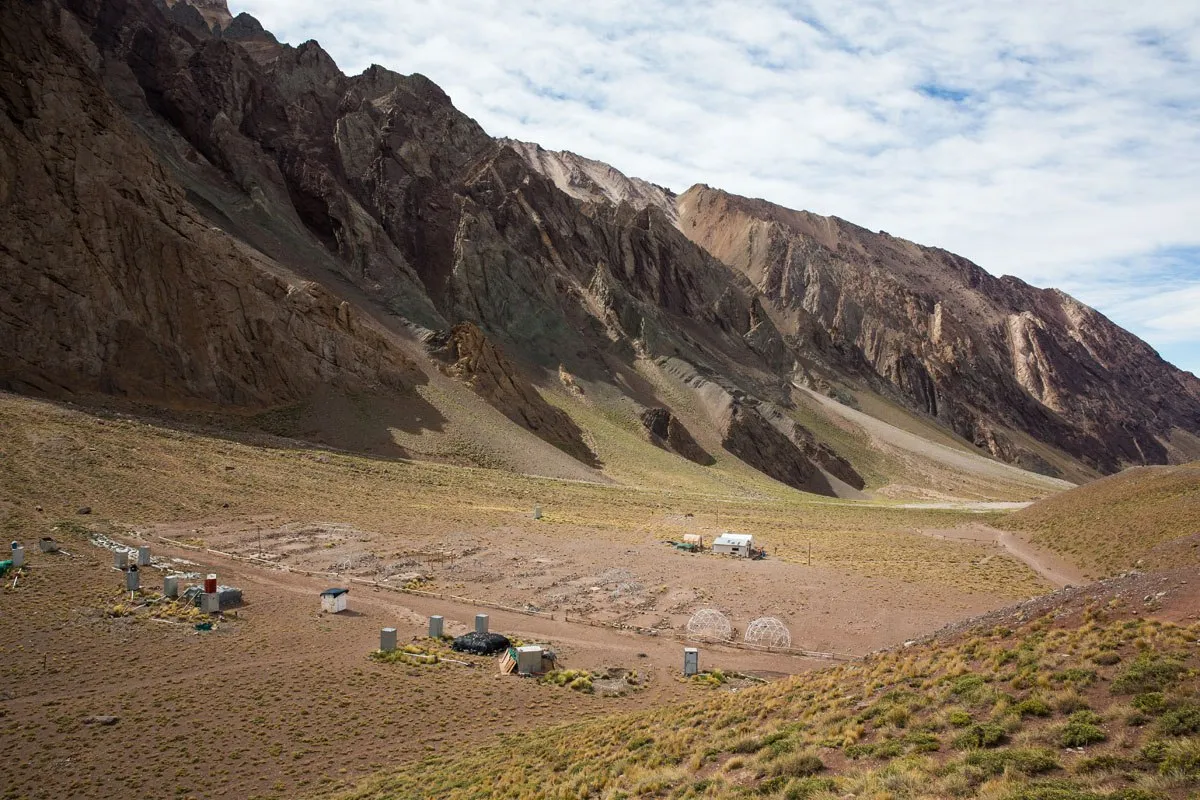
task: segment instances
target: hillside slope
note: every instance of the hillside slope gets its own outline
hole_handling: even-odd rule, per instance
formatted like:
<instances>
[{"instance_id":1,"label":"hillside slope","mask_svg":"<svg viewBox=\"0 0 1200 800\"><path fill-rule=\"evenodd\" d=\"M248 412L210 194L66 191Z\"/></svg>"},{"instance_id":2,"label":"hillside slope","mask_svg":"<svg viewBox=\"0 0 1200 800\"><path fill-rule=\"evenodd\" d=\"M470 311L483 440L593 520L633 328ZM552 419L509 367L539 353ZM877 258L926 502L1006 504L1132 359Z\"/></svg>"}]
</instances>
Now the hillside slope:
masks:
<instances>
[{"instance_id":1,"label":"hillside slope","mask_svg":"<svg viewBox=\"0 0 1200 800\"><path fill-rule=\"evenodd\" d=\"M225 413L228 426L267 415L268 431L373 451L603 480L602 470L648 475L664 454L680 474L736 462L797 490L845 496L891 484L894 462L870 447L844 452L809 426L792 389L797 378L820 388L845 384L908 403L964 437L955 441L1025 467L1073 478L1131 460L1169 460L1175 450L1118 436L1126 397L1088 394L1088 431L1020 390L1010 396L987 370L930 379L936 406L914 402L910 383L885 381L853 357L827 357L843 345L804 338L776 295L681 232L670 191L625 177L601 163L492 138L423 75L403 76L377 66L347 77L316 42L284 45L247 14L231 16L222 0L40 0L4 5L4 119L0 125L3 244L0 268L13 277L0 305L0 387L43 396ZM1002 410L994 425L974 425L971 398L989 394L1032 412ZM478 331L450 369L430 357L456 330ZM1191 400L1185 384L1152 420L1162 431ZM876 329L894 357L916 333ZM618 435L617 463L596 449L605 430ZM1148 362L1145 385L1166 388L1166 367ZM1030 419L1034 447L1005 427ZM1030 477L1034 497L1060 485ZM821 290L851 296L834 281ZM486 365L486 379L463 366Z\"/></svg>"},{"instance_id":2,"label":"hillside slope","mask_svg":"<svg viewBox=\"0 0 1200 800\"><path fill-rule=\"evenodd\" d=\"M1180 589L1180 571L1169 577L1138 578L1066 593L1052 600L991 615L965 632L735 694L716 690L711 700L649 713L625 715L507 736L500 744L468 754L425 760L343 796L348 800L435 796L442 798L736 798L925 798L976 797L1000 800L1144 800L1193 797L1200 786L1199 624L1187 627L1134 617L1144 592L1163 587L1174 600L1175 615L1195 610L1195 590ZM696 679L719 685L724 676L715 672Z\"/></svg>"},{"instance_id":3,"label":"hillside slope","mask_svg":"<svg viewBox=\"0 0 1200 800\"><path fill-rule=\"evenodd\" d=\"M1034 543L1060 552L1081 566L1103 575L1137 567L1159 569L1187 565L1200 566L1200 461L1183 465L1133 468L1040 501L1000 521L1001 527L1026 533Z\"/></svg>"}]
</instances>

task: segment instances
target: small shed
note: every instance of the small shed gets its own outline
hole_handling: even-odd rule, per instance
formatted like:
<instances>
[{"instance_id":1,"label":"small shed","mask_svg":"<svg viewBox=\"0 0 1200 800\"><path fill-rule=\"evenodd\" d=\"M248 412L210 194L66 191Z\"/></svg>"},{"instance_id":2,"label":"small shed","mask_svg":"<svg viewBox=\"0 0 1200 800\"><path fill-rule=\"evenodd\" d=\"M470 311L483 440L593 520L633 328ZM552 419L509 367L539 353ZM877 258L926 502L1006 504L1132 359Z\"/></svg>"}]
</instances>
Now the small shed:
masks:
<instances>
[{"instance_id":1,"label":"small shed","mask_svg":"<svg viewBox=\"0 0 1200 800\"><path fill-rule=\"evenodd\" d=\"M726 532L717 537L714 541L712 547L712 552L718 554L725 554L743 557L751 557L753 547L753 536L748 534L739 534Z\"/></svg>"},{"instance_id":2,"label":"small shed","mask_svg":"<svg viewBox=\"0 0 1200 800\"><path fill-rule=\"evenodd\" d=\"M338 613L347 610L348 594L350 590L347 588L330 588L321 593L322 610L329 613Z\"/></svg>"}]
</instances>

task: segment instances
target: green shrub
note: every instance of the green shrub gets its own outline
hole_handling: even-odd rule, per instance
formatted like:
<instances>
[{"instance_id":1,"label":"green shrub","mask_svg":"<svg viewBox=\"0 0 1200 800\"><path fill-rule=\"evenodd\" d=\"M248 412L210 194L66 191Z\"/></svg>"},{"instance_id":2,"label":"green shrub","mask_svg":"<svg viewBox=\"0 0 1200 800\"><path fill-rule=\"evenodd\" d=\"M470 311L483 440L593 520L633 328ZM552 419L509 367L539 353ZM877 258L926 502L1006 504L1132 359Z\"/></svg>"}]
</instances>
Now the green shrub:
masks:
<instances>
[{"instance_id":1,"label":"green shrub","mask_svg":"<svg viewBox=\"0 0 1200 800\"><path fill-rule=\"evenodd\" d=\"M829 778L806 777L791 780L784 790L783 797L787 800L805 800L814 795L822 793L834 793L837 788L836 780Z\"/></svg>"},{"instance_id":2,"label":"green shrub","mask_svg":"<svg viewBox=\"0 0 1200 800\"><path fill-rule=\"evenodd\" d=\"M970 714L963 710L959 709L955 709L950 712L947 718L950 724L956 727L965 727L971 724L972 720Z\"/></svg>"},{"instance_id":3,"label":"green shrub","mask_svg":"<svg viewBox=\"0 0 1200 800\"><path fill-rule=\"evenodd\" d=\"M1117 652L1110 650L1104 650L1092 657L1092 661L1098 665L1109 666L1116 664L1121 660L1120 656Z\"/></svg>"},{"instance_id":4,"label":"green shrub","mask_svg":"<svg viewBox=\"0 0 1200 800\"><path fill-rule=\"evenodd\" d=\"M1053 681L1079 687L1086 687L1092 685L1095 681L1097 677L1097 673L1093 670L1089 670L1078 668L1069 668L1055 673L1050 677Z\"/></svg>"},{"instance_id":5,"label":"green shrub","mask_svg":"<svg viewBox=\"0 0 1200 800\"><path fill-rule=\"evenodd\" d=\"M1178 777L1189 780L1200 778L1200 741L1193 739L1185 739L1167 743L1163 750L1163 757L1159 765L1159 772L1165 776Z\"/></svg>"},{"instance_id":6,"label":"green shrub","mask_svg":"<svg viewBox=\"0 0 1200 800\"><path fill-rule=\"evenodd\" d=\"M1107 740L1107 735L1097 724L1101 719L1092 711L1079 711L1072 715L1067 723L1061 730L1059 734L1059 742L1064 747L1081 747Z\"/></svg>"},{"instance_id":7,"label":"green shrub","mask_svg":"<svg viewBox=\"0 0 1200 800\"><path fill-rule=\"evenodd\" d=\"M1000 775L1008 766L1029 776L1043 774L1059 768L1059 764L1055 755L1052 751L1041 749L1028 749L1012 748L998 751L977 751L970 754L965 758L965 763L981 770L988 775Z\"/></svg>"},{"instance_id":8,"label":"green shrub","mask_svg":"<svg viewBox=\"0 0 1200 800\"><path fill-rule=\"evenodd\" d=\"M1136 709L1152 714L1158 714L1166 709L1166 704L1165 695L1161 692L1149 692L1137 695L1132 699L1131 704Z\"/></svg>"},{"instance_id":9,"label":"green shrub","mask_svg":"<svg viewBox=\"0 0 1200 800\"><path fill-rule=\"evenodd\" d=\"M1118 694L1127 694L1163 691L1187 671L1183 662L1171 657L1152 653L1144 653L1128 665L1113 681L1111 692Z\"/></svg>"},{"instance_id":10,"label":"green shrub","mask_svg":"<svg viewBox=\"0 0 1200 800\"><path fill-rule=\"evenodd\" d=\"M1200 733L1200 706L1190 701L1184 703L1178 707L1166 712L1161 716L1158 726L1161 733L1170 736L1182 736Z\"/></svg>"},{"instance_id":11,"label":"green shrub","mask_svg":"<svg viewBox=\"0 0 1200 800\"><path fill-rule=\"evenodd\" d=\"M1037 697L1031 697L1015 705L1014 709L1021 717L1046 717L1051 715L1052 710L1048 703Z\"/></svg>"},{"instance_id":12,"label":"green shrub","mask_svg":"<svg viewBox=\"0 0 1200 800\"><path fill-rule=\"evenodd\" d=\"M909 733L905 738L905 741L912 746L912 752L917 753L921 753L934 752L939 750L941 745L938 737L931 733L922 731Z\"/></svg>"},{"instance_id":13,"label":"green shrub","mask_svg":"<svg viewBox=\"0 0 1200 800\"><path fill-rule=\"evenodd\" d=\"M955 746L960 749L990 748L998 746L1006 741L1008 736L1004 729L993 723L984 723L975 725L968 729L955 740Z\"/></svg>"},{"instance_id":14,"label":"green shrub","mask_svg":"<svg viewBox=\"0 0 1200 800\"><path fill-rule=\"evenodd\" d=\"M774 775L801 778L812 776L824 769L824 764L820 758L811 752L803 752L786 755L771 763L771 771Z\"/></svg>"}]
</instances>

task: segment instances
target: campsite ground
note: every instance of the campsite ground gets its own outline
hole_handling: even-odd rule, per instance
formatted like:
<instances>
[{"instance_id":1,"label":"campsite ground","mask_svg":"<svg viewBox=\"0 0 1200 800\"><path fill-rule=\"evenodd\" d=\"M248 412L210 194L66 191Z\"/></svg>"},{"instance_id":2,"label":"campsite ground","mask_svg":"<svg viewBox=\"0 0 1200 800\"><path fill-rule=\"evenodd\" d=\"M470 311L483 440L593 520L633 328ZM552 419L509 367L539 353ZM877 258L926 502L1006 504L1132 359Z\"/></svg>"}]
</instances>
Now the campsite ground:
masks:
<instances>
[{"instance_id":1,"label":"campsite ground","mask_svg":"<svg viewBox=\"0 0 1200 800\"><path fill-rule=\"evenodd\" d=\"M703 493L683 484L612 486L315 450L287 440L224 436L117 415L99 417L65 407L0 395L1 528L30 551L30 570L0 590L1 748L13 758L3 797L107 797L126 792L193 797L288 797L329 792L374 772L510 731L683 701L717 689L679 681L683 626L697 608L720 608L740 633L755 616L779 616L800 648L858 654L902 642L950 622L1051 588L1027 566L992 544L922 535L994 519L989 514L876 504L846 505L799 495L764 481ZM493 659L474 666L381 664L370 659L382 626L397 626L402 641L424 634L427 615L444 614L448 632L461 632L480 609L492 615L493 629L552 646L568 668L636 668L644 687L620 697L602 697L497 674ZM86 529L105 531L122 542L149 542L158 554L194 562L176 566L194 574L212 571L245 591L246 606L210 633L177 622L152 620L123 601L110 553L89 545ZM352 577L519 607L534 606L553 618L483 609L467 603L353 585L349 615L319 614L318 592ZM795 656L702 645L702 665L776 678L827 664ZM765 562L681 553L663 542L726 529L753 532L771 555ZM60 538L71 556L36 553L39 536ZM604 625L656 628L654 637ZM253 566L209 550L267 561ZM112 715L116 724L87 724L89 717ZM334 573L338 578L310 577L288 570ZM158 572L148 572L145 586L160 586ZM531 519L534 504L544 507L543 520Z\"/></svg>"}]
</instances>

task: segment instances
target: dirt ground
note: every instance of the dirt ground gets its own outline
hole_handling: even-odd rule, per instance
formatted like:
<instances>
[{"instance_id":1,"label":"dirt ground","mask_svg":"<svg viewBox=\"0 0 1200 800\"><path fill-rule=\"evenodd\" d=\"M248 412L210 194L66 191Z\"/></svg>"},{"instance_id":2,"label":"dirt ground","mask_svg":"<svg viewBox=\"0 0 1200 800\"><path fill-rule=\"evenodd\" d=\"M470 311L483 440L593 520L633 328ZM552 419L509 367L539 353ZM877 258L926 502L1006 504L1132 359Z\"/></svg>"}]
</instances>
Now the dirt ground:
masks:
<instances>
[{"instance_id":1,"label":"dirt ground","mask_svg":"<svg viewBox=\"0 0 1200 800\"><path fill-rule=\"evenodd\" d=\"M191 541L225 553L257 557L293 570L333 573L548 613L563 618L682 633L692 615L702 608L715 608L728 617L738 639L752 620L765 616L778 617L788 626L794 647L815 651L861 655L1002 604L999 598L881 578L774 558L756 561L727 556L681 552L652 533L633 541L612 542L602 532L585 529L540 533L535 526L407 532L401 537L334 523L287 523L276 517L255 517L223 522L173 524L140 527L139 533L151 540ZM692 527L686 519L678 518L679 539Z\"/></svg>"},{"instance_id":2,"label":"dirt ground","mask_svg":"<svg viewBox=\"0 0 1200 800\"><path fill-rule=\"evenodd\" d=\"M300 524L259 517L232 521L144 527L139 532L171 569L199 575L215 570L222 583L244 589L246 604L208 633L184 624L111 615L128 598L110 552L73 536L63 540L69 555L40 553L29 541L29 567L14 590L7 581L0 595L3 702L0 706L0 747L16 766L4 786L3 798L102 798L128 793L204 798L290 797L331 792L385 767L508 732L608 713L673 703L742 685L711 689L680 680L683 643L672 636L698 607L718 608L730 616L738 635L752 618L772 614L786 621L797 647L860 653L933 631L947 622L1000 605L1002 601L860 577L776 560L755 561L679 552L656 540L615 546L595 536L566 537L510 528L398 539L334 524ZM644 688L619 697L603 697L498 674L494 659L477 659L469 666L382 664L369 659L382 627L397 627L402 642L424 635L429 614L445 615L447 634L464 633L480 611L490 614L492 629L529 642L547 642L568 668L638 670ZM337 582L163 544L158 535L248 555L259 554L295 569L333 570L396 582L429 576L423 588L551 612L553 619L361 586L351 588L349 614L320 613L319 592ZM742 672L770 679L829 664L820 660L701 644L701 668ZM588 625L584 619L661 628L657 636ZM163 572L147 568L142 587L160 589ZM87 722L98 715L118 717L112 725Z\"/></svg>"}]
</instances>

